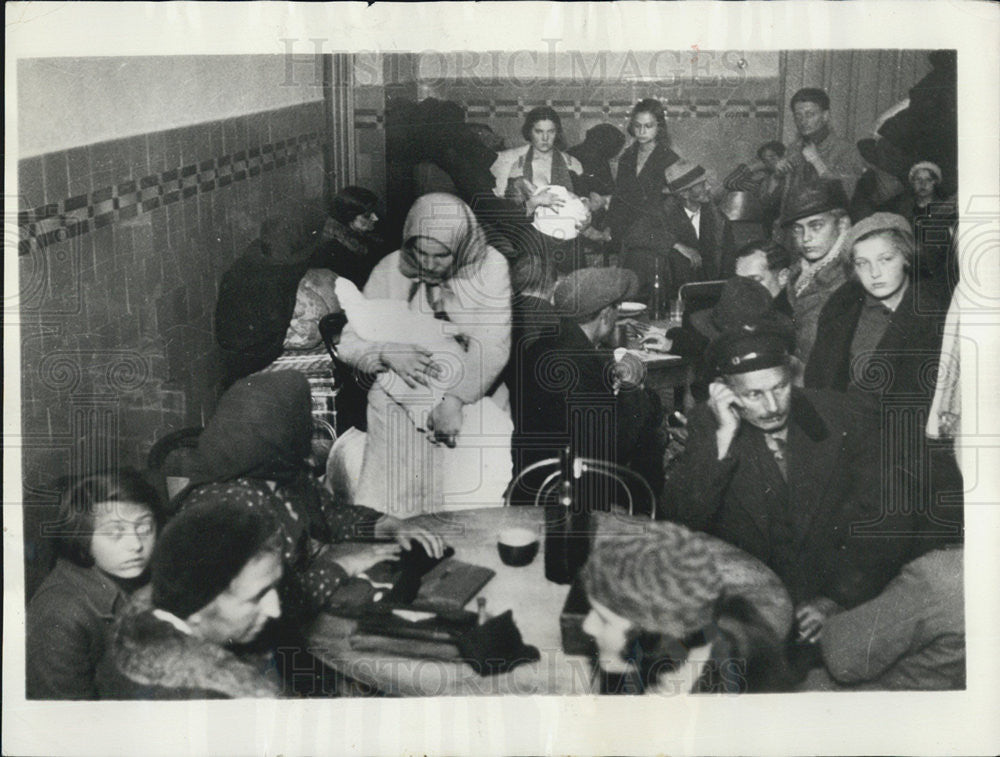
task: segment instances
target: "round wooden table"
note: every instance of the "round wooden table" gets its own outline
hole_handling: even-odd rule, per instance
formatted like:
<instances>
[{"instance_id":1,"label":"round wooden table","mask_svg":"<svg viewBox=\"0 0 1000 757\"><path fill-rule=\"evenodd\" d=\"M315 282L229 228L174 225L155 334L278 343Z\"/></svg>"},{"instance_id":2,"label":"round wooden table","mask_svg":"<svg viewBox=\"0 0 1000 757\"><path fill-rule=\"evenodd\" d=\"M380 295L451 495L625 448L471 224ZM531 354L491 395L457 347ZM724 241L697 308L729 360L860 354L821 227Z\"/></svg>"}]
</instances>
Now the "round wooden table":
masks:
<instances>
[{"instance_id":1,"label":"round wooden table","mask_svg":"<svg viewBox=\"0 0 1000 757\"><path fill-rule=\"evenodd\" d=\"M544 576L544 512L542 508L503 507L460 511L423 516L413 521L441 533L454 549L456 559L492 569L496 574L477 595L487 599L486 611L495 617L509 609L525 643L537 647L541 656L538 662L526 663L505 674L481 677L463 662L388 656L375 657L373 652L351 649L349 638L355 627L354 621L325 614L320 616L309 631L310 651L329 666L358 681L378 688L386 694L406 696L576 694L595 693L592 664L587 657L566 655L562 650L560 616L570 586L551 583ZM530 528L538 534L541 542L538 554L529 566L511 567L501 563L497 549L497 535L502 529L515 526ZM465 608L475 612L477 605L474 597Z\"/></svg>"}]
</instances>

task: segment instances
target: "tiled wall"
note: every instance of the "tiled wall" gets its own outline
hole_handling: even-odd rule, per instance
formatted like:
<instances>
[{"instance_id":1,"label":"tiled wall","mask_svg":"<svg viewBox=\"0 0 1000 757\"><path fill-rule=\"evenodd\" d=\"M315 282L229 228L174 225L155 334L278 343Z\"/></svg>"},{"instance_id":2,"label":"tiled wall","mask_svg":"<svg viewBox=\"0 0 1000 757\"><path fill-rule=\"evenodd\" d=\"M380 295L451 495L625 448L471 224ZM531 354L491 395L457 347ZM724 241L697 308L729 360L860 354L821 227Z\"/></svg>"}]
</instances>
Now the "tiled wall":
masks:
<instances>
[{"instance_id":1,"label":"tiled wall","mask_svg":"<svg viewBox=\"0 0 1000 757\"><path fill-rule=\"evenodd\" d=\"M21 319L22 434L28 595L41 575L38 565L47 559L41 526L50 516L57 476L120 463L142 466L152 442L173 430L202 423L214 407L219 373L212 327L218 282L229 265L256 236L262 218L300 202L321 202L324 189L325 116L321 101L82 147L21 160L19 164L20 299L7 316Z\"/></svg>"}]
</instances>

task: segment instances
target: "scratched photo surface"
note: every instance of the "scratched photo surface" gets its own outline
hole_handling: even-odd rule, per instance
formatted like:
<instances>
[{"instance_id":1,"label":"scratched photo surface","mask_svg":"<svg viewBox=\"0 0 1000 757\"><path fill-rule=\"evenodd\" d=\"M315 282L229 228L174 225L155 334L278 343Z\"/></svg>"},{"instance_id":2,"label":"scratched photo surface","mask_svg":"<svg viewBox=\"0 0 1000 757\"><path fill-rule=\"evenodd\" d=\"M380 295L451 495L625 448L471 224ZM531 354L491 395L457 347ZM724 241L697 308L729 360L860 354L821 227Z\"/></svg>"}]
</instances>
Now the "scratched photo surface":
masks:
<instances>
[{"instance_id":1,"label":"scratched photo surface","mask_svg":"<svg viewBox=\"0 0 1000 757\"><path fill-rule=\"evenodd\" d=\"M52 11L56 31L109 27L135 32L106 47L46 40L26 3L8 8L30 21L9 46L5 241L4 712L17 753L699 753L821 753L989 751L996 610L994 415L998 231L995 46L975 46L999 14L949 18L950 3L925 6L938 31L863 3L834 11L809 3L793 19L750 4L745 10L451 3L398 6L188 8L182 13L125 3L120 17ZM809 22L830 29L822 44L798 33Z\"/></svg>"}]
</instances>

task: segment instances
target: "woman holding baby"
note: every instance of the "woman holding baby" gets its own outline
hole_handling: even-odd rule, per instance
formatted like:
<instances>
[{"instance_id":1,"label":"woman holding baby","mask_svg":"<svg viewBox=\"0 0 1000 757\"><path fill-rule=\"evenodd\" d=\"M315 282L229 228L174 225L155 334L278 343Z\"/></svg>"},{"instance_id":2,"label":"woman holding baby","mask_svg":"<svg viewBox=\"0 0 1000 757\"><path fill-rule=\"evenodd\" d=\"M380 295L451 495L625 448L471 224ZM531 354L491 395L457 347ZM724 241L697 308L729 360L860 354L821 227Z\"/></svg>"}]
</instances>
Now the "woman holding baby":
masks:
<instances>
[{"instance_id":1,"label":"woman holding baby","mask_svg":"<svg viewBox=\"0 0 1000 757\"><path fill-rule=\"evenodd\" d=\"M446 506L446 494L456 494L447 482L456 466L463 436L477 430L475 426L508 403L492 392L510 351L510 289L507 260L488 243L470 208L453 194L433 193L418 197L404 222L402 247L382 260L373 271L363 292L366 300L397 300L406 304L399 324L371 324L350 316L339 346L340 358L360 371L381 374L368 393L368 429L360 481L355 500L400 517L439 510Z\"/></svg>"}]
</instances>

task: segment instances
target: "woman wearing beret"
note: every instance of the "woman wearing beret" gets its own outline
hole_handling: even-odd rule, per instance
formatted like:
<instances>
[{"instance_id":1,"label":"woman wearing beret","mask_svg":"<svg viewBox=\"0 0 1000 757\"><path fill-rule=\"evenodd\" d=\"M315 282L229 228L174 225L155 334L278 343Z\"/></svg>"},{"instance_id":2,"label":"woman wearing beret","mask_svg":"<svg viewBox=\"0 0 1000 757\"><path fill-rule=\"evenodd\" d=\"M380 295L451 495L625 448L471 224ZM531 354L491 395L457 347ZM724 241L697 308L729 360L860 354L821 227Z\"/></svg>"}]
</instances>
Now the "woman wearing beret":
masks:
<instances>
[{"instance_id":1,"label":"woman wearing beret","mask_svg":"<svg viewBox=\"0 0 1000 757\"><path fill-rule=\"evenodd\" d=\"M628 134L634 138L633 142L621 155L618 162L616 182L608 213L608 224L611 230L613 244L619 247L640 216L656 211L662 201L662 192L665 185L665 170L680 158L670 147L670 141L663 107L658 100L647 98L635 104L629 118Z\"/></svg>"},{"instance_id":2,"label":"woman wearing beret","mask_svg":"<svg viewBox=\"0 0 1000 757\"><path fill-rule=\"evenodd\" d=\"M791 625L792 609L788 594L777 577L760 562L725 542L670 522L647 523L620 515L596 514L597 524L593 545L581 575L591 608L582 629L594 638L606 693L646 693L671 695L702 692L731 693L791 690L794 679L782 650Z\"/></svg>"},{"instance_id":3,"label":"woman wearing beret","mask_svg":"<svg viewBox=\"0 0 1000 757\"><path fill-rule=\"evenodd\" d=\"M883 453L888 463L883 470L896 476L889 491L901 506L925 508L925 525L937 537L918 540L917 550L925 550L937 542L961 539L961 478L950 450L928 445L924 433L941 353L942 333L949 302L948 290L933 281L914 279L915 246L909 223L900 215L878 212L852 227L845 245L850 279L832 294L820 313L816 342L804 372L805 387L852 392L882 417ZM930 508L947 505L947 516ZM929 455L931 473L928 481L925 461Z\"/></svg>"}]
</instances>

